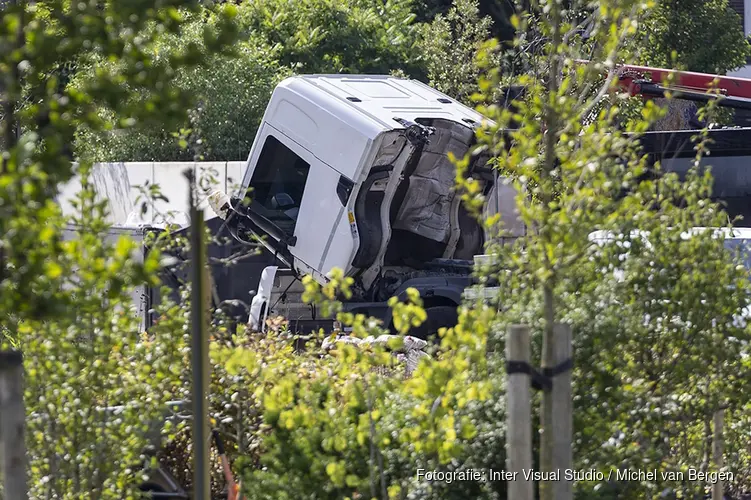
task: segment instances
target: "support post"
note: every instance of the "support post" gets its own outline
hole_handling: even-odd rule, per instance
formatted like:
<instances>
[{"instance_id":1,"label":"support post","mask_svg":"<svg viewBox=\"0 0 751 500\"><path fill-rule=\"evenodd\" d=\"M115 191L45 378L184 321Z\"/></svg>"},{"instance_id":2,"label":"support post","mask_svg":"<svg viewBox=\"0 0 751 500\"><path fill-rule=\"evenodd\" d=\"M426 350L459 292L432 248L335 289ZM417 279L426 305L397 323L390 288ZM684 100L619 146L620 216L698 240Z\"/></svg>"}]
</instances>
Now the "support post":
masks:
<instances>
[{"instance_id":1,"label":"support post","mask_svg":"<svg viewBox=\"0 0 751 500\"><path fill-rule=\"evenodd\" d=\"M194 198L194 176L188 175L190 181L191 247L192 286L191 297L192 337L191 347L193 387L193 433L193 500L210 500L210 474L209 451L210 440L207 397L209 377L208 346L208 317L210 310L210 293L207 275L208 271L204 235L205 228L203 211L197 208Z\"/></svg>"},{"instance_id":2,"label":"support post","mask_svg":"<svg viewBox=\"0 0 751 500\"><path fill-rule=\"evenodd\" d=\"M539 468L545 477L549 477L556 471L553 459L555 443L553 437L553 423L555 419L552 400L553 396L552 390L543 388L540 399L539 434ZM555 366L555 329L548 334L546 325L542 341L541 368L543 374ZM555 500L553 488L554 482L549 480L539 480L539 500Z\"/></svg>"},{"instance_id":3,"label":"support post","mask_svg":"<svg viewBox=\"0 0 751 500\"><path fill-rule=\"evenodd\" d=\"M26 500L28 497L26 471L26 452L24 436L25 428L25 412L23 398L23 366L21 353L16 351L0 351L0 472L2 480L4 498L16 500Z\"/></svg>"},{"instance_id":4,"label":"support post","mask_svg":"<svg viewBox=\"0 0 751 500\"><path fill-rule=\"evenodd\" d=\"M533 500L533 482L524 479L524 472L532 469L532 432L530 374L518 372L507 375L507 436L506 440L507 472L515 474L516 480L508 479L508 498L519 500ZM508 328L508 333L506 341L506 355L507 363L530 364L530 338L529 327L525 325L513 325Z\"/></svg>"},{"instance_id":5,"label":"support post","mask_svg":"<svg viewBox=\"0 0 751 500\"><path fill-rule=\"evenodd\" d=\"M572 434L573 429L572 374L571 368L556 374L552 379L551 402L554 417L552 430L553 450L553 470L559 472L559 480L553 484L553 499L558 500L573 500L573 483L564 479L565 470L573 468ZM560 366L573 358L572 331L570 325L557 323L553 328L554 354L554 366Z\"/></svg>"},{"instance_id":6,"label":"support post","mask_svg":"<svg viewBox=\"0 0 751 500\"><path fill-rule=\"evenodd\" d=\"M724 437L723 433L724 421L724 410L721 409L715 412L713 419L713 435L712 446L714 471L719 472L724 466ZM712 485L712 500L723 500L724 490L723 480L719 479Z\"/></svg>"}]
</instances>

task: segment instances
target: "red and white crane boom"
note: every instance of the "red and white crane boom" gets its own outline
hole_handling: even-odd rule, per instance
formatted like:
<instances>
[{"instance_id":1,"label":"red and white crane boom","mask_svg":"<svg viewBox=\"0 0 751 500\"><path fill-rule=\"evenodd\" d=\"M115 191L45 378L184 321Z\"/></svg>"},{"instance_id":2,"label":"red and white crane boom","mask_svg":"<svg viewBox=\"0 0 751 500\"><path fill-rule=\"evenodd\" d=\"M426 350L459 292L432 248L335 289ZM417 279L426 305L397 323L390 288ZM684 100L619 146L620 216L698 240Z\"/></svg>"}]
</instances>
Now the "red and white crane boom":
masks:
<instances>
[{"instance_id":1,"label":"red and white crane boom","mask_svg":"<svg viewBox=\"0 0 751 500\"><path fill-rule=\"evenodd\" d=\"M694 72L681 71L643 66L631 65L621 65L616 68L618 79L618 86L632 95L640 95L647 98L662 97L669 92L676 98L688 100L706 102L717 99L720 106L742 109L751 109L751 79Z\"/></svg>"}]
</instances>

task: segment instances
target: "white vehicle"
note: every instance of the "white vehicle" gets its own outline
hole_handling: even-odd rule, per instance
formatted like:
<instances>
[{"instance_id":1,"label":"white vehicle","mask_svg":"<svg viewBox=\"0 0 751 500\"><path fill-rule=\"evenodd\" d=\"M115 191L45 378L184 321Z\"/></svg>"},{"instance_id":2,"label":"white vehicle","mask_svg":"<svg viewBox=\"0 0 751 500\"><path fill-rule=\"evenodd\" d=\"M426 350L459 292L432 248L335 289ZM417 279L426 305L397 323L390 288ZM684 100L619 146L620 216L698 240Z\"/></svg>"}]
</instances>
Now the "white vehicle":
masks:
<instances>
[{"instance_id":1,"label":"white vehicle","mask_svg":"<svg viewBox=\"0 0 751 500\"><path fill-rule=\"evenodd\" d=\"M482 254L488 237L476 220L467 213L454 189L456 172L448 153L461 157L475 149L475 130L485 119L482 115L418 81L382 76L344 75L310 75L288 78L275 88L249 155L241 189L233 197L217 191L210 198L210 204L240 241L255 242L254 234L280 263L265 269L258 283L247 286L258 291L252 302L249 323L255 329L264 330L266 317L284 315L296 329L322 326L332 319L318 317L315 307L302 303L300 277L308 273L323 285L334 267L356 280L352 298L344 304L346 310L368 314L390 324L391 312L386 301L394 295L403 300L409 287L418 289L428 313L428 321L414 335L424 336L442 326L455 324L457 305L472 292L470 274L475 256ZM722 167L715 183L715 195L732 205L739 199L744 210L733 209L734 214L744 213L747 202L747 182L737 182L735 170L743 168L749 155L747 129L712 131L716 144L710 162ZM486 215L498 213L511 238L524 235L524 227L515 214L515 190L500 179L496 171L487 166L488 154L474 155L468 173L481 182L487 200ZM653 161L662 160L664 169L684 175L694 158L692 131L646 133L640 142ZM241 202L250 189L250 205Z\"/></svg>"},{"instance_id":2,"label":"white vehicle","mask_svg":"<svg viewBox=\"0 0 751 500\"><path fill-rule=\"evenodd\" d=\"M157 299L158 290L144 284L135 287L130 293L132 298L132 303L130 306L130 313L139 321L139 331L144 332L151 324L152 315L151 308L153 304ZM156 228L133 225L131 226L114 226L107 229L103 236L104 240L110 244L115 244L120 238L124 236L128 237L141 246L141 250L133 256L142 263L147 251L144 241L148 232L161 230ZM78 238L80 229L77 225L69 224L62 231L62 236L64 240L72 240Z\"/></svg>"},{"instance_id":3,"label":"white vehicle","mask_svg":"<svg viewBox=\"0 0 751 500\"><path fill-rule=\"evenodd\" d=\"M266 267L251 306L250 325L263 330L268 315L283 315L292 322L318 320L315 308L302 303L300 277L308 273L323 285L332 269L339 268L355 279L354 296L345 303L346 310L369 314L390 323L389 297L404 297L406 289L413 286L421 293L429 320L415 335L424 336L442 326L456 324L456 310L469 283L473 256L482 253L487 236L479 223L467 213L454 189L456 172L448 154L461 158L475 145L475 130L485 118L473 110L420 82L387 76L315 75L288 78L275 89L249 155L241 191L231 198L223 193L214 193L209 201L219 216L226 219L236 238L251 243L253 234L262 238L263 245L277 257L281 266ZM507 228L521 228L513 215L513 189L498 181L496 172L487 166L488 155L474 155L468 173L480 181L488 198L487 215L500 212ZM250 188L251 203L246 207L241 200Z\"/></svg>"}]
</instances>

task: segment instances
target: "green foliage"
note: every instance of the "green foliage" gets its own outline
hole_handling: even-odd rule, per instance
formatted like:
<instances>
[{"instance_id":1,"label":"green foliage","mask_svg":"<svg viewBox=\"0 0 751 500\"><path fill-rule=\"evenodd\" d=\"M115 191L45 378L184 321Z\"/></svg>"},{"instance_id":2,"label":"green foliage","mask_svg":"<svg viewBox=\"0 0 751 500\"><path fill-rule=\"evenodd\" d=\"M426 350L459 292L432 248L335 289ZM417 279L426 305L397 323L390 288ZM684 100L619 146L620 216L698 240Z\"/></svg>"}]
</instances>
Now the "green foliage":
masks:
<instances>
[{"instance_id":1,"label":"green foliage","mask_svg":"<svg viewBox=\"0 0 751 500\"><path fill-rule=\"evenodd\" d=\"M597 13L590 43L564 34L573 32L553 3L546 23L531 25L538 17L515 19L521 33L538 32L547 38L542 50L528 50L526 57L535 70L516 79L531 90L513 110L489 105L479 109L495 121L478 132L479 146L493 151L495 165L518 189L517 207L526 226L537 229L518 242L496 250L497 266L480 274L495 276L501 283L498 308L479 303L463 306L458 325L441 333L441 346L405 381L381 346L363 351L345 343L321 358L318 338L310 339L305 353L294 352L285 332L242 340L242 345L217 347L212 355L238 386L255 388L247 400L257 420L248 423L246 441L256 445L241 462L247 498L505 498L505 483L428 481L416 472L504 469L504 328L519 321L533 326L535 358L543 354L552 323L565 320L575 328L575 468L606 471L619 467L682 470L707 467L705 422L721 406L737 419L747 407L748 327L739 319L749 298L748 270L739 265L712 231L683 236L695 226L725 227L726 218L720 207L708 200L711 177L694 172L683 182L672 174L645 177L644 173L661 173L640 153L638 139L663 113L648 103L619 130L620 115L631 103L617 98L607 99L613 78L603 78L604 65L574 66L574 59L615 60L622 56L622 41L638 32L628 2L610 1ZM333 313L359 337L382 334L381 326L366 317L343 314L335 298L348 298L352 279L338 272L324 288L307 278L305 299L320 304L323 313ZM651 497L667 490L683 496L700 492L706 484L664 480L656 483L576 484L578 498ZM489 70L480 80L478 100L487 103L503 78L492 45L478 54L477 68ZM392 301L396 328L403 334L426 318L418 297L411 293L405 305ZM748 471L747 437L736 424L727 436L729 470ZM484 202L476 184L462 175L470 158L457 159L458 183L468 207L479 208ZM597 245L590 237L594 230L605 231L613 241ZM456 48L468 55L482 36ZM707 152L706 136L697 136L699 157ZM517 40L514 51L524 52L533 41ZM426 33L439 37L441 18ZM517 131L503 130L511 121L523 124ZM437 46L449 48L448 35Z\"/></svg>"},{"instance_id":2,"label":"green foliage","mask_svg":"<svg viewBox=\"0 0 751 500\"><path fill-rule=\"evenodd\" d=\"M178 140L169 122L154 124L144 123L123 127L109 108L102 109L100 113L110 124L109 130L99 131L81 130L76 141L76 152L82 157L98 161L191 161L197 158L221 161L243 160L249 151L272 91L278 82L289 74L277 61L278 50L274 50L255 36L234 45L232 55L216 55L211 57L201 67L175 68L173 85L192 97L184 140ZM193 19L180 36L164 34L156 40L154 50L161 57L187 45L195 44L205 50L202 40L206 18ZM73 87L81 85L102 65L101 60L94 59L81 69L72 82ZM211 17L209 23L216 23L215 17Z\"/></svg>"},{"instance_id":3,"label":"green foliage","mask_svg":"<svg viewBox=\"0 0 751 500\"><path fill-rule=\"evenodd\" d=\"M751 55L751 48L744 34L742 18L728 5L728 0L659 0L654 8L647 14L642 32L644 36L638 38L637 52L644 63L659 67L672 67L676 64L690 71L724 74L744 66L747 58Z\"/></svg>"},{"instance_id":4,"label":"green foliage","mask_svg":"<svg viewBox=\"0 0 751 500\"><path fill-rule=\"evenodd\" d=\"M198 1L136 0L131 2L50 0L46 2L16 2L4 5L0 29L0 84L3 90L0 168L0 313L3 319L2 347L12 344L24 353L30 496L34 498L132 498L145 461L144 450L159 434L163 402L170 397L176 366L173 362L181 337L169 336L158 341L144 336L130 310L134 285L155 282L155 273L159 267L158 252L139 260L140 247L126 238L113 243L105 238L104 205L97 202L88 180L89 166L84 162L78 168L84 190L74 206L80 215L66 221L54 201L60 185L74 174L70 148L77 130L85 128L96 132L107 126L96 113L104 105L126 122L182 123L190 96L173 85L171 69L198 65L233 39L232 6L216 12L216 29L203 32L204 52L189 44L156 56L153 50L157 33L180 34L187 16L199 9ZM118 62L98 68L76 88L63 83L73 63L86 54L93 54L101 60ZM79 235L64 240L62 230L69 221L79 228Z\"/></svg>"},{"instance_id":5,"label":"green foliage","mask_svg":"<svg viewBox=\"0 0 751 500\"><path fill-rule=\"evenodd\" d=\"M250 498L354 498L364 495L377 498L467 498L498 498L506 485L479 481L435 483L416 475L417 469L460 470L503 466L502 437L504 427L501 382L488 378L483 339L494 314L491 309L465 310L459 326L443 333L444 356L424 360L409 380L405 381L392 356L380 344L361 350L345 342L323 357L318 352L320 337L309 341L304 353L294 353L284 332L257 339L241 348L218 348L213 356L231 372L251 383L263 423L256 435L261 453L259 464L245 462L244 492ZM308 279L306 296L335 312L340 307L330 300L347 287L347 281L335 273L332 286L321 287ZM338 318L344 325L352 325L354 336L380 335L384 330L365 317L339 313ZM424 314L413 298L396 312L410 322Z\"/></svg>"},{"instance_id":6,"label":"green foliage","mask_svg":"<svg viewBox=\"0 0 751 500\"><path fill-rule=\"evenodd\" d=\"M414 15L411 10L411 0L357 0L346 2L338 0L307 0L302 2L287 0L246 0L240 8L240 18L247 29L261 34L270 45L279 47L280 63L299 73L369 73L386 74L395 69L403 69L409 73L413 70L415 34Z\"/></svg>"},{"instance_id":7,"label":"green foliage","mask_svg":"<svg viewBox=\"0 0 751 500\"><path fill-rule=\"evenodd\" d=\"M53 202L59 184L72 176L70 149L76 130L83 127L98 130L105 126L96 112L104 104L123 121L147 121L157 117L165 123L178 123L185 118L189 96L173 85L171 68L196 65L206 56L191 45L180 47L158 59L152 50L158 33L180 33L186 14L198 8L197 2L141 0L130 2L76 2L53 0L48 2L16 2L4 8L0 29L0 71L4 100L0 133L3 148L0 170L0 311L21 318L43 318L66 313L66 300L51 270L60 267L56 260L65 253L57 228L59 211ZM60 65L77 59L86 53L95 54L102 60L117 60L119 64L99 68L79 87L61 87L58 82ZM232 39L231 19L235 9L227 6L217 18L218 30L203 33L207 51L215 51Z\"/></svg>"},{"instance_id":8,"label":"green foliage","mask_svg":"<svg viewBox=\"0 0 751 500\"><path fill-rule=\"evenodd\" d=\"M483 43L490 39L492 22L491 18L479 15L478 0L455 0L446 16L438 14L432 22L420 27L422 60L426 68L430 85L440 91L466 104L470 104L470 97L478 91L477 82L482 71L476 61L477 54Z\"/></svg>"},{"instance_id":9,"label":"green foliage","mask_svg":"<svg viewBox=\"0 0 751 500\"><path fill-rule=\"evenodd\" d=\"M26 421L30 498L136 498L135 487L142 481L141 470L150 463L145 453L148 446L158 445L164 407L179 369L175 362L182 338L173 335L156 340L139 330L139 321L132 308L132 289L143 282L155 284L154 272L159 266L159 253L153 252L142 259L138 256L142 249L126 236L113 241L106 237L104 203L94 201L94 194L85 171L82 178L83 190L75 202L82 215L73 219L79 231L76 236L61 243L64 252L48 268L48 274L60 278L71 308L69 313L49 321L27 320L20 323L15 334L16 346L23 351L26 371L25 398L28 414Z\"/></svg>"},{"instance_id":10,"label":"green foliage","mask_svg":"<svg viewBox=\"0 0 751 500\"><path fill-rule=\"evenodd\" d=\"M271 358L278 355L290 353L289 342L275 342L249 335L242 329L231 332L227 320L217 313L210 332L210 380L208 398L211 427L216 429L225 445L227 455L237 464L256 465L258 461L260 439L263 434L258 402L255 397L253 388L257 385L259 379L246 372L237 373L231 365L224 364L223 352L230 349L252 349L260 356ZM172 360L173 376L168 383L162 383L159 389L170 395L172 400L189 402L191 398L192 378L190 369L190 315L191 309L190 286L180 289L180 302L167 298L158 307L158 319L148 332L154 339L175 338L176 347L170 354ZM187 419L177 420L156 420L156 424L163 423L161 445L156 456L160 464L168 470L184 488L190 489L193 482L193 465L190 408L182 407L182 413L188 415ZM225 486L224 475L216 448L213 444L210 450L213 466L210 472L212 495L220 495ZM185 243L166 235L159 245L181 245Z\"/></svg>"},{"instance_id":11,"label":"green foliage","mask_svg":"<svg viewBox=\"0 0 751 500\"><path fill-rule=\"evenodd\" d=\"M525 322L533 327L535 360L549 348L553 323L569 322L575 331L575 468L608 471L615 467L710 470L706 424L717 408L727 408L726 462L739 478L730 488L738 492L748 485L749 327L743 316L749 300L749 274L712 230L684 236L696 226L727 227L726 214L708 199L711 177L695 170L683 181L648 164L637 140L662 113L649 103L620 129L616 125L628 104L619 98L607 99L613 81L604 64L573 65L573 60L621 61L624 40L639 32L631 0L602 0L593 14L590 41L581 40L559 2L542 2L541 11L512 20L520 33L510 53L524 59L528 73L504 74L491 43L470 63L489 26L470 1L457 0L456 9L423 29L424 54L435 83L460 98L492 103L499 83L520 82L531 90L513 110L490 105L478 108L493 121L478 131L478 147L494 153L493 165L518 188L517 208L530 233L515 243L495 249L496 265L479 273L501 282L498 304L468 303L460 309L459 324L440 333L440 344L407 380L391 352L402 340L360 348L342 342L322 353L324 333L309 340L305 352L298 352L285 328L262 335L233 331L220 321L212 327L211 414L225 439L248 498L506 498L504 481L430 481L417 470L449 472L505 469L504 332L509 323ZM237 29L228 25L234 6L219 14L143 0L125 3L90 3L48 2L5 11L0 29L0 69L7 95L0 180L0 301L6 337L25 352L31 497L131 498L149 444L168 438L159 455L189 487L190 439L187 422L164 424L165 401L189 397L189 290L182 290L181 305L166 300L157 308L161 318L146 336L128 311L132 287L153 280L160 261L158 249L139 262L132 241L108 242L104 239L103 207L88 188L78 201L80 238L64 241L59 231L64 222L52 200L59 183L72 175L65 149L78 131L78 146L87 156L137 154L235 157L238 141L249 141L272 86L288 71L410 71L415 30L407 2L249 1L238 8L240 28L254 33L235 47L235 55L211 56ZM317 303L361 338L385 333L375 319L340 312L354 280L335 271L327 287L306 278L306 299ZM680 497L702 492L705 484L665 480L611 484L577 483L578 498L651 498L668 491ZM395 327L403 334L426 319L414 289L404 305L392 300ZM484 201L475 181L464 177L470 158L456 159L458 187L468 208L479 209ZM61 61L76 61L78 73L70 85L59 85ZM248 90L237 109L238 126L226 117L240 86ZM443 51L464 64L452 74L438 55ZM174 148L170 132L182 128L187 154ZM706 133L697 135L697 165L709 146ZM597 229L608 237L598 244L590 236ZM220 471L214 470L214 492L221 490ZM195 66L207 60L213 65L212 74ZM471 77L482 71L474 97Z\"/></svg>"},{"instance_id":12,"label":"green foliage","mask_svg":"<svg viewBox=\"0 0 751 500\"><path fill-rule=\"evenodd\" d=\"M186 108L190 110L189 119L179 124L166 121L160 124L124 122L112 108L101 108L98 114L110 124L107 131L80 131L76 142L76 153L93 161L164 161L201 159L223 161L243 160L247 155L273 89L280 81L293 73L387 73L398 69L419 77L421 71L414 48L417 36L409 0L390 0L384 3L367 0L346 3L336 0L320 0L301 2L248 0L238 6L237 28L242 32L242 41L235 45L233 54L214 56L203 66L183 69L171 68L172 84L184 94L194 96ZM194 47L200 52L206 52L203 41L204 27L218 23L214 15L195 16L178 37L168 33L155 37L154 50L159 60L169 61L167 54L184 47ZM102 65L104 59L95 57L82 64L72 86L76 88L87 81ZM175 133L181 128L188 132L186 141L176 140Z\"/></svg>"},{"instance_id":13,"label":"green foliage","mask_svg":"<svg viewBox=\"0 0 751 500\"><path fill-rule=\"evenodd\" d=\"M709 231L686 238L685 233L698 222L717 221L717 217L704 213L667 229L659 220L670 212L681 210L669 200L672 194L686 191L672 178L660 186L665 192L674 189L673 193L660 195L662 208L655 222L638 224L649 232L648 236L622 237L606 251L621 255L628 244L628 257L620 268L619 280L608 276L585 293L571 316L579 316L577 352L588 361L588 370L581 370L578 396L582 410L578 416L582 431L579 452L588 465L602 469L614 466L655 468L667 471L708 468L708 454L711 438L705 430L717 408L726 407L735 412L747 404L748 367L743 361L751 335L739 316L749 302L749 271L736 263L722 241ZM629 495L656 495L667 490L683 495L702 494L706 485L701 483L658 481L653 483L617 485L619 493ZM742 464L745 459L738 457L728 464L734 469ZM620 355L615 355L604 345L617 344ZM707 185L707 180L691 179L693 186ZM701 212L703 207L689 202L689 208Z\"/></svg>"},{"instance_id":14,"label":"green foliage","mask_svg":"<svg viewBox=\"0 0 751 500\"><path fill-rule=\"evenodd\" d=\"M745 407L749 329L742 317L749 300L749 270L739 264L724 246L723 235L710 230L687 236L695 227L726 228L728 216L710 199L711 175L699 173L698 164L710 145L706 131L696 137L697 156L693 171L683 180L648 164L637 140L663 113L650 102L620 130L615 125L626 101L605 98L611 90L612 76L601 78L609 69L601 64L575 65L571 63L593 49L591 61L617 61L625 38L634 34L638 25L630 18L627 2L603 2L592 31L596 44L564 38L572 31L556 4L548 3L550 24L527 26L520 20L521 31L539 30L548 38L537 65L547 71L542 81L524 74L519 79L531 92L511 110L490 106L480 108L494 122L478 134L480 146L493 150L497 167L510 179L519 193L516 205L523 223L533 230L512 244L497 248L494 269L499 281L500 324L526 323L534 327L536 355L544 356L550 347L553 323L566 321L573 326L575 339L575 468L607 471L619 468L651 468L660 471L683 471L711 467L707 459L708 441L703 428L714 412L728 404L732 409ZM581 498L611 498L615 494L650 499L664 493L685 497L704 492L706 484L662 479L654 482L604 483L577 482L576 491ZM459 177L468 205L477 207L482 200L473 181ZM485 99L504 75L492 67L480 83ZM549 416L540 411L541 427L549 429ZM607 237L599 243L591 238L594 230ZM746 459L738 457L730 468L742 467ZM516 130L504 130L511 122L523 124ZM540 469L550 470L541 452ZM467 157L458 163L460 174L467 165ZM503 335L490 342L502 346ZM549 498L549 490L543 489L540 498ZM712 105L703 114L715 113Z\"/></svg>"}]
</instances>

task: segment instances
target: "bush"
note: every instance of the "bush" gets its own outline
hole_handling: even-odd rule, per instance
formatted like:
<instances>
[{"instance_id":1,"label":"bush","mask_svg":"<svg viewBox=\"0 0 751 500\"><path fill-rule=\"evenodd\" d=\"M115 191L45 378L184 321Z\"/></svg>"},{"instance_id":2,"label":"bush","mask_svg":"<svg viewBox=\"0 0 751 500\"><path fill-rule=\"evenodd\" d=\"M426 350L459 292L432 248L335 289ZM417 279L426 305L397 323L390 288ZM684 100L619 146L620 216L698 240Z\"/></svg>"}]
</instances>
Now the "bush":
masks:
<instances>
[{"instance_id":1,"label":"bush","mask_svg":"<svg viewBox=\"0 0 751 500\"><path fill-rule=\"evenodd\" d=\"M408 1L403 0L343 2L339 0L319 0L303 2L247 0L238 6L237 26L246 38L235 46L234 54L214 56L205 65L174 71L175 86L193 97L189 121L177 129L164 128L157 123L140 123L121 116L116 117L106 108L100 108L100 114L109 124L109 131L93 133L84 129L79 130L75 149L77 154L92 161L192 161L198 158L209 161L227 161L244 160L248 154L272 91L281 80L293 73L389 73L393 70L402 70L413 76L421 76L421 67L417 62L419 52L415 47L417 35ZM178 47L194 46L204 52L204 29L213 27L214 17L207 12L193 18L180 35L166 34L158 36L155 51L166 54ZM91 57L79 70L72 83L73 88L87 81L105 62Z\"/></svg>"},{"instance_id":2,"label":"bush","mask_svg":"<svg viewBox=\"0 0 751 500\"><path fill-rule=\"evenodd\" d=\"M56 264L50 265L50 273L61 278L61 290L49 289L49 293L63 293L69 304L69 314L47 321L24 321L17 326L14 342L23 353L26 367L25 390L30 496L34 498L76 498L93 496L116 499L129 498L143 479L140 474L149 459L146 453L149 447L158 445L166 402L179 372L181 336L155 338L138 330L139 321L131 309L133 287L145 281L155 285L154 274L159 265L159 253L151 253L141 264L135 254L141 250L132 240L122 237L115 244L105 240L104 204L95 202L86 171L82 175L83 190L76 202L82 215L72 221L78 225L78 237L62 243L65 253Z\"/></svg>"},{"instance_id":3,"label":"bush","mask_svg":"<svg viewBox=\"0 0 751 500\"><path fill-rule=\"evenodd\" d=\"M174 84L193 97L193 106L190 112L190 122L185 124L181 137L177 137L179 131L167 129L150 123L126 123L126 127L104 108L100 111L110 124L111 130L97 133L81 130L77 136L76 151L80 156L96 161L192 161L197 158L220 161L244 160L248 154L272 91L276 84L290 74L277 63L278 50L273 50L255 36L235 45L233 56L219 55L211 57L204 66L176 70ZM192 43L200 44L205 23L202 18L192 22L181 36L166 35L159 39L157 50L166 53L176 47ZM75 77L73 85L88 78L100 62L94 62Z\"/></svg>"},{"instance_id":4,"label":"bush","mask_svg":"<svg viewBox=\"0 0 751 500\"><path fill-rule=\"evenodd\" d=\"M302 2L291 0L246 0L240 8L240 19L246 28L262 35L270 46L278 47L281 64L299 73L367 73L388 74L391 70L401 69L418 77L419 69L415 64L418 53L415 47L417 33L410 0L354 0L345 2L341 0L309 0Z\"/></svg>"},{"instance_id":5,"label":"bush","mask_svg":"<svg viewBox=\"0 0 751 500\"><path fill-rule=\"evenodd\" d=\"M420 43L423 63L426 68L430 85L442 92L468 105L471 104L471 96L479 91L478 80L482 71L476 60L483 43L491 37L492 18L479 15L478 0L455 0L447 15L437 15L433 21L420 27ZM496 58L496 65L500 61Z\"/></svg>"},{"instance_id":6,"label":"bush","mask_svg":"<svg viewBox=\"0 0 751 500\"><path fill-rule=\"evenodd\" d=\"M504 423L500 373L482 360L484 326L494 315L488 308L477 311L464 311L460 325L445 333L446 350L442 356L422 361L415 373L406 381L394 365L394 359L380 347L359 349L347 344L338 344L334 352L323 356L316 341L302 353L293 353L287 339L274 335L257 339L244 347L217 349L215 359L226 366L232 375L244 377L244 386L251 384L262 424L255 435L261 453L236 464L244 464L244 491L248 498L354 498L361 495L383 498L465 498L498 498L506 484L487 484L477 481L436 484L416 475L418 469L450 471L472 468L502 468ZM379 335L382 329L363 318L344 315L342 319L353 326L357 336ZM418 304L403 304L396 314L409 323L420 314ZM308 282L310 297L325 297L317 286ZM391 367L385 374L381 368Z\"/></svg>"}]
</instances>

